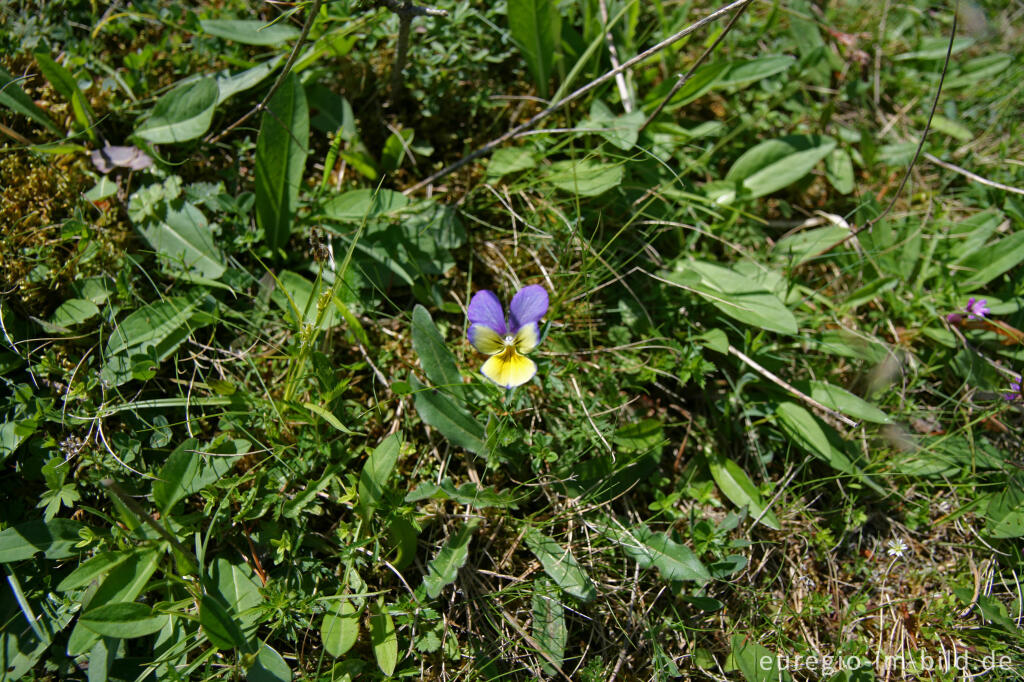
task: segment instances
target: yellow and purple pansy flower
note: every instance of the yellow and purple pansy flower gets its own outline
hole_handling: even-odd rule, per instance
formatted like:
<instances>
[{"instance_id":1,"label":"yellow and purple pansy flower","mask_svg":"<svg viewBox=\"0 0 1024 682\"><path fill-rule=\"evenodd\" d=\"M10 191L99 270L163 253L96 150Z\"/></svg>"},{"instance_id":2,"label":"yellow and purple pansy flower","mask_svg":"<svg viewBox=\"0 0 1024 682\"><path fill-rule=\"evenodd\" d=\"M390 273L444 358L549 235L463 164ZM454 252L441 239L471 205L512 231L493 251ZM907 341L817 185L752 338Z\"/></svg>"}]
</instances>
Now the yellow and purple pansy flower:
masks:
<instances>
[{"instance_id":1,"label":"yellow and purple pansy flower","mask_svg":"<svg viewBox=\"0 0 1024 682\"><path fill-rule=\"evenodd\" d=\"M547 312L549 300L547 291L541 285L529 285L519 290L514 296L509 306L508 318L498 297L489 290L478 291L470 301L467 312L470 325L467 332L468 341L479 351L490 356L480 370L483 375L500 386L510 389L528 382L536 373L536 364L525 356L540 343L539 322Z\"/></svg>"}]
</instances>

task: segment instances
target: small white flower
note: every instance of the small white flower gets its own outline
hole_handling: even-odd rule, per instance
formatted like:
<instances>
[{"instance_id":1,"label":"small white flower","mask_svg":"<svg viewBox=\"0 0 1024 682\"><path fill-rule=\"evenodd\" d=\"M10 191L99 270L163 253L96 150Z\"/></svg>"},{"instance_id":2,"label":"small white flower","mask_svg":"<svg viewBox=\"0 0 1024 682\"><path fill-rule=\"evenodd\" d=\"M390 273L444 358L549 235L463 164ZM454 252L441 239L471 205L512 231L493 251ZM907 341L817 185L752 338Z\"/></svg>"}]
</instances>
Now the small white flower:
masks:
<instances>
[{"instance_id":1,"label":"small white flower","mask_svg":"<svg viewBox=\"0 0 1024 682\"><path fill-rule=\"evenodd\" d=\"M908 547L904 541L900 538L893 538L887 542L887 554L892 557L901 558L903 557L905 551L907 551Z\"/></svg>"}]
</instances>

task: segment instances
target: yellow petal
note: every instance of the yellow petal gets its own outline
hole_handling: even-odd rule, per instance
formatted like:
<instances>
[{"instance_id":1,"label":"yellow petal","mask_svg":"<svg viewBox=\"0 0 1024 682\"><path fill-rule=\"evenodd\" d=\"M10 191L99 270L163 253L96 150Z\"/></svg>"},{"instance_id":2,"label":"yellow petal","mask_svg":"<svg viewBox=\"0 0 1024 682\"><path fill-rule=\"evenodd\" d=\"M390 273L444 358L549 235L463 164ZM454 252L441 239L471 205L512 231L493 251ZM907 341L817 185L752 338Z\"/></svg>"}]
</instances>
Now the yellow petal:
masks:
<instances>
[{"instance_id":1,"label":"yellow petal","mask_svg":"<svg viewBox=\"0 0 1024 682\"><path fill-rule=\"evenodd\" d=\"M481 324L474 324L470 327L468 336L471 343L478 351L490 355L494 355L501 352L505 349L504 339L496 332L488 326Z\"/></svg>"},{"instance_id":2,"label":"yellow petal","mask_svg":"<svg viewBox=\"0 0 1024 682\"><path fill-rule=\"evenodd\" d=\"M514 348L509 347L505 352L493 356L485 362L480 371L486 377L502 387L511 388L524 384L532 379L536 372L536 365L532 360L516 352Z\"/></svg>"},{"instance_id":3,"label":"yellow petal","mask_svg":"<svg viewBox=\"0 0 1024 682\"><path fill-rule=\"evenodd\" d=\"M515 335L513 342L515 349L520 353L528 353L534 349L539 344L539 330L536 323L531 323L519 329Z\"/></svg>"}]
</instances>

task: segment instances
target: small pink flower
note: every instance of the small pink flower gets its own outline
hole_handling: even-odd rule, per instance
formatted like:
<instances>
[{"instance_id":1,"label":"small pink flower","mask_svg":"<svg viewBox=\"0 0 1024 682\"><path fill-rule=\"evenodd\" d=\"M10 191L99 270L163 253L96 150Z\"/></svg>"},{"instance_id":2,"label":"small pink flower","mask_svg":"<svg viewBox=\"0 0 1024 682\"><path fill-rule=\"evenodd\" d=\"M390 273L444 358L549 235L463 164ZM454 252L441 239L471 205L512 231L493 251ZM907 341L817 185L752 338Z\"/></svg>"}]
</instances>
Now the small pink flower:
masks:
<instances>
[{"instance_id":1,"label":"small pink flower","mask_svg":"<svg viewBox=\"0 0 1024 682\"><path fill-rule=\"evenodd\" d=\"M987 305L987 299L983 299L977 300L972 297L969 300L965 308L968 320L981 320L991 311Z\"/></svg>"}]
</instances>

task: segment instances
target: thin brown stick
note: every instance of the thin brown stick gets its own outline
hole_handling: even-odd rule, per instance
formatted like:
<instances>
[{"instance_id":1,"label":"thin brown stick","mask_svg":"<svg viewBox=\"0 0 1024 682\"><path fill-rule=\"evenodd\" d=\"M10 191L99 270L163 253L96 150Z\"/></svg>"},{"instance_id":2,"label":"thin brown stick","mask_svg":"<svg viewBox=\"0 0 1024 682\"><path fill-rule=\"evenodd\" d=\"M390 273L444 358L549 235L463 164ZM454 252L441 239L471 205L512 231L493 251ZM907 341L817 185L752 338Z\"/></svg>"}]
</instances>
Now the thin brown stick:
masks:
<instances>
[{"instance_id":1,"label":"thin brown stick","mask_svg":"<svg viewBox=\"0 0 1024 682\"><path fill-rule=\"evenodd\" d=\"M563 107L623 72L642 62L669 46L708 24L713 22L752 0L737 0L716 11L607 72L601 76L571 93L537 114L527 121L499 136L465 157L422 180L404 191L404 195L409 195L431 184L437 180L457 170L488 153L525 130L529 129Z\"/></svg>"}]
</instances>

